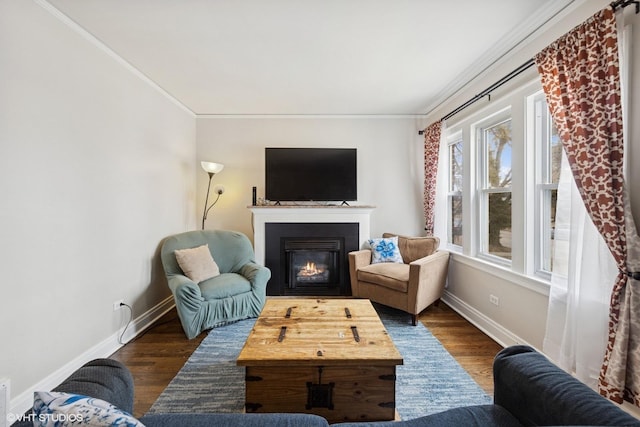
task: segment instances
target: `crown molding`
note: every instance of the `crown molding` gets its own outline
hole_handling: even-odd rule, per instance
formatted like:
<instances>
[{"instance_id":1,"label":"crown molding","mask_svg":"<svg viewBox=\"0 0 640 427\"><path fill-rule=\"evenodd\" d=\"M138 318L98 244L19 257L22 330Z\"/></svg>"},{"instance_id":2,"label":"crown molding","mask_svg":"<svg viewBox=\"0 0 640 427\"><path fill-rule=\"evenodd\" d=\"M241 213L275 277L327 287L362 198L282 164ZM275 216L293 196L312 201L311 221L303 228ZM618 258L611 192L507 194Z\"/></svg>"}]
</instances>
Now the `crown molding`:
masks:
<instances>
[{"instance_id":1,"label":"crown molding","mask_svg":"<svg viewBox=\"0 0 640 427\"><path fill-rule=\"evenodd\" d=\"M125 59L88 31L83 27L46 0L34 0L34 2L83 38L109 56L162 95L189 115L195 118L196 114L193 111L132 64Z\"/></svg>"},{"instance_id":2,"label":"crown molding","mask_svg":"<svg viewBox=\"0 0 640 427\"><path fill-rule=\"evenodd\" d=\"M434 101L427 105L422 117L428 116L451 97L456 95L475 80L484 76L500 63L509 58L512 53L520 46L532 38L538 35L542 28L558 17L576 8L586 0L550 0L524 23L516 28L498 42L477 61L468 67L452 81L452 83L444 87L436 96Z\"/></svg>"},{"instance_id":3,"label":"crown molding","mask_svg":"<svg viewBox=\"0 0 640 427\"><path fill-rule=\"evenodd\" d=\"M262 114L256 113L258 114L197 114L194 116L198 119L419 119L425 117L421 114Z\"/></svg>"}]
</instances>

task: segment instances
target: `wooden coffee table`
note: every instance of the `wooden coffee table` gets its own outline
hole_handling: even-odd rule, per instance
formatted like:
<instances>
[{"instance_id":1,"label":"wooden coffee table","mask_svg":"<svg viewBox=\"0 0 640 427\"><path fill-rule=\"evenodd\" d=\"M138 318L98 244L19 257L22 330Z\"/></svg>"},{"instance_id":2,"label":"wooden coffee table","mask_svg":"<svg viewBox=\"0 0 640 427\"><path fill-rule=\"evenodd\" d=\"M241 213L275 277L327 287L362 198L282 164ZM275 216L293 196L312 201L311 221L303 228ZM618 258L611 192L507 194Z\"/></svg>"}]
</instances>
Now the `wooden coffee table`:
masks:
<instances>
[{"instance_id":1,"label":"wooden coffee table","mask_svg":"<svg viewBox=\"0 0 640 427\"><path fill-rule=\"evenodd\" d=\"M396 366L403 364L403 359L393 343L369 300L361 299L269 298L266 303L237 360L237 365L246 367L246 412L285 412L314 413L327 418L329 422L389 420L396 419L395 402L395 380Z\"/></svg>"}]
</instances>

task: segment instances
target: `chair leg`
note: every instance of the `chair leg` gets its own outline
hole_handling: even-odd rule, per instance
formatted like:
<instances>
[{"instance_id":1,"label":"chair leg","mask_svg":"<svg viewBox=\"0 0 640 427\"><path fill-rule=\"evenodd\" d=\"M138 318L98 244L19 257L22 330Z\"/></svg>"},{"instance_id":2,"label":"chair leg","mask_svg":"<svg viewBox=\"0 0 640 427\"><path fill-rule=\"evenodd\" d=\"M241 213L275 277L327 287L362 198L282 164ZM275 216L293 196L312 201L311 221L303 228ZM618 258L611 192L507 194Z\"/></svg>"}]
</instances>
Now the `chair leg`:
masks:
<instances>
[{"instance_id":1,"label":"chair leg","mask_svg":"<svg viewBox=\"0 0 640 427\"><path fill-rule=\"evenodd\" d=\"M412 324L413 326L417 326L417 315L415 314L410 315L412 316Z\"/></svg>"}]
</instances>

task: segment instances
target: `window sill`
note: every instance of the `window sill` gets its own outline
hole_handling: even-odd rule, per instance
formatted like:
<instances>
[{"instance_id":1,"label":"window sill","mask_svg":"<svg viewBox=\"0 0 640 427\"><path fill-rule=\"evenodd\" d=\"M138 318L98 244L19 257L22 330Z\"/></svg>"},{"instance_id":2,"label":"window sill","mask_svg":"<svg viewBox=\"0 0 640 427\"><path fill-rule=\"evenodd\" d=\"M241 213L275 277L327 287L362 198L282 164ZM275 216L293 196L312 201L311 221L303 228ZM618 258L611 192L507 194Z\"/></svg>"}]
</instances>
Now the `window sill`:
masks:
<instances>
[{"instance_id":1,"label":"window sill","mask_svg":"<svg viewBox=\"0 0 640 427\"><path fill-rule=\"evenodd\" d=\"M455 261L490 274L494 276L543 295L549 296L550 286L549 282L537 277L530 276L515 272L509 269L481 259L463 254L452 247L449 251L452 257Z\"/></svg>"}]
</instances>

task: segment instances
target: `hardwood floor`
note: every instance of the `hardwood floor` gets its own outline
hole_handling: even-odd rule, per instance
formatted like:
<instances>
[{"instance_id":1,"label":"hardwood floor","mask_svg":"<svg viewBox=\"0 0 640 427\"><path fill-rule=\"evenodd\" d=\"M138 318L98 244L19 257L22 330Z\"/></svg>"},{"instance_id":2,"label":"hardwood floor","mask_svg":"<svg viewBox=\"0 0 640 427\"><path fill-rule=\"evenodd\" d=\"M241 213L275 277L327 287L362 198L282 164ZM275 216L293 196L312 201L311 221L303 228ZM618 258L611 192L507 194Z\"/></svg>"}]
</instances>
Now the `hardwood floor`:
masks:
<instances>
[{"instance_id":1,"label":"hardwood floor","mask_svg":"<svg viewBox=\"0 0 640 427\"><path fill-rule=\"evenodd\" d=\"M174 308L146 332L117 351L110 357L124 363L131 371L134 377L135 389L134 416L138 417L146 413L160 394L181 368L206 335L204 333L192 340L187 341ZM442 302L437 306L430 306L418 318L433 334L472 377L488 394L493 395L492 365L494 356L502 347L492 340L446 305Z\"/></svg>"},{"instance_id":2,"label":"hardwood floor","mask_svg":"<svg viewBox=\"0 0 640 427\"><path fill-rule=\"evenodd\" d=\"M494 356L503 348L501 346L441 301L438 306L431 306L421 313L419 319L441 343L445 348L482 388L488 394L493 396L493 373L492 368Z\"/></svg>"},{"instance_id":3,"label":"hardwood floor","mask_svg":"<svg viewBox=\"0 0 640 427\"><path fill-rule=\"evenodd\" d=\"M153 326L142 335L133 340L113 354L110 358L118 360L124 364L131 370L134 380L135 391L134 398L134 416L139 417L145 414L150 408L157 398L181 368L207 334L203 334L192 340L188 340L183 332L175 308L164 316Z\"/></svg>"}]
</instances>

